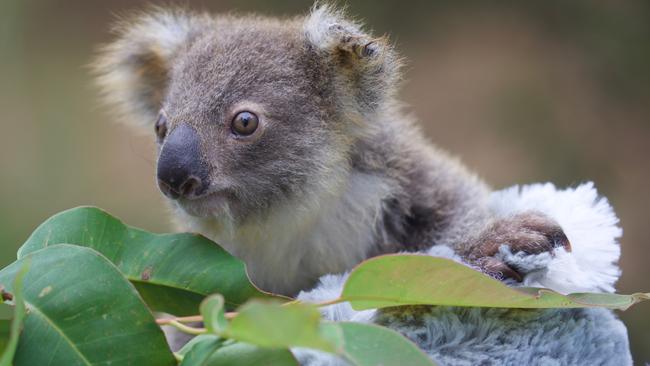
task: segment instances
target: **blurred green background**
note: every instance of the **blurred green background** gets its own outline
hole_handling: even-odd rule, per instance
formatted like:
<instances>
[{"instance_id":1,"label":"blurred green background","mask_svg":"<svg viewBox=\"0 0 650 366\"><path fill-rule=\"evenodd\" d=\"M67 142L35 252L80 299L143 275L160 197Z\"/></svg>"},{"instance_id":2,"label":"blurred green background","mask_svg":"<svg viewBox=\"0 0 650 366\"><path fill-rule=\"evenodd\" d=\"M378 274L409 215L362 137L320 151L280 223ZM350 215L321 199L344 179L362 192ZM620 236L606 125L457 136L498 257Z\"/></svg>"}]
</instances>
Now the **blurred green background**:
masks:
<instances>
[{"instance_id":1,"label":"blurred green background","mask_svg":"<svg viewBox=\"0 0 650 366\"><path fill-rule=\"evenodd\" d=\"M582 0L512 1L363 1L349 2L350 12L365 20L377 33L389 33L409 61L403 95L434 141L459 156L496 188L547 180L563 186L594 180L601 193L610 199L621 218L624 231L622 261L623 275L618 287L620 292L650 291L650 252L648 248L650 191L650 4L647 0L609 1ZM109 114L101 108L88 69L97 45L110 39L108 30L115 13L127 13L144 3L124 0L102 1L74 0L33 1L1 0L0 13L0 266L13 262L16 250L38 224L56 212L78 205L98 205L134 225L155 231L170 230L169 218L154 182L153 136L138 136L133 130L113 122ZM306 12L312 2L292 0L264 1L229 1L186 1L191 7L216 11L251 11L286 15ZM628 327L636 363L650 362L650 304L642 304L621 314Z\"/></svg>"}]
</instances>

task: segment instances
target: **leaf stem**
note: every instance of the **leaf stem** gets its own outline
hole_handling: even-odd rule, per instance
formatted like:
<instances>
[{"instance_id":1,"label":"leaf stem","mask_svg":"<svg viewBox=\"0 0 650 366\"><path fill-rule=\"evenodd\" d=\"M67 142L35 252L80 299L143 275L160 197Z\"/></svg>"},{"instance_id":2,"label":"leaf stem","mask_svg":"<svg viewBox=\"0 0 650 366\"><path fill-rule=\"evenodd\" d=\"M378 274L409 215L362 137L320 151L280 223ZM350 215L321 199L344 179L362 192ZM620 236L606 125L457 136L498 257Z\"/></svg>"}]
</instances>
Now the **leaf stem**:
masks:
<instances>
[{"instance_id":1,"label":"leaf stem","mask_svg":"<svg viewBox=\"0 0 650 366\"><path fill-rule=\"evenodd\" d=\"M291 301L289 301L282 304L282 306L288 306L301 303L301 301L297 299Z\"/></svg>"},{"instance_id":2,"label":"leaf stem","mask_svg":"<svg viewBox=\"0 0 650 366\"><path fill-rule=\"evenodd\" d=\"M188 326L177 321L173 319L169 319L171 320L164 325L167 325L172 326L181 331L188 334L197 335L204 334L208 331L204 328L197 328Z\"/></svg>"},{"instance_id":3,"label":"leaf stem","mask_svg":"<svg viewBox=\"0 0 650 366\"><path fill-rule=\"evenodd\" d=\"M166 325L173 321L179 322L181 323L200 322L204 321L201 315L193 315L195 316L178 317L168 318L164 318L156 319L156 323L159 325Z\"/></svg>"},{"instance_id":4,"label":"leaf stem","mask_svg":"<svg viewBox=\"0 0 650 366\"><path fill-rule=\"evenodd\" d=\"M177 362L180 363L183 361L184 356L176 352L173 352L173 355Z\"/></svg>"},{"instance_id":5,"label":"leaf stem","mask_svg":"<svg viewBox=\"0 0 650 366\"><path fill-rule=\"evenodd\" d=\"M166 318L161 318L155 320L158 325L172 325L173 322L182 323L203 322L203 317L200 315L195 315L193 316L178 317ZM225 315L226 319L231 319L237 316L238 312L226 312Z\"/></svg>"},{"instance_id":6,"label":"leaf stem","mask_svg":"<svg viewBox=\"0 0 650 366\"><path fill-rule=\"evenodd\" d=\"M313 304L317 307L323 307L331 305L333 305L347 301L347 300L340 298L335 299Z\"/></svg>"}]
</instances>

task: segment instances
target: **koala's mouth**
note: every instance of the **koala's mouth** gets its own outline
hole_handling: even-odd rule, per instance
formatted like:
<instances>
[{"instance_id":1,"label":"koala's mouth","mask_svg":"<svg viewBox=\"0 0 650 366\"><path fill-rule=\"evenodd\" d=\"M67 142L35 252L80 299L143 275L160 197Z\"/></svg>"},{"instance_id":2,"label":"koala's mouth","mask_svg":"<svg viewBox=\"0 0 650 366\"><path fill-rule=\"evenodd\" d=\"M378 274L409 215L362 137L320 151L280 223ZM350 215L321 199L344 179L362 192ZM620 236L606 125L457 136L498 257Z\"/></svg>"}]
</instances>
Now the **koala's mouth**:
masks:
<instances>
[{"instance_id":1,"label":"koala's mouth","mask_svg":"<svg viewBox=\"0 0 650 366\"><path fill-rule=\"evenodd\" d=\"M220 216L227 213L230 207L230 201L226 192L222 191L216 191L200 197L191 199L185 198L180 198L174 201L176 205L188 214L197 217L211 217Z\"/></svg>"}]
</instances>

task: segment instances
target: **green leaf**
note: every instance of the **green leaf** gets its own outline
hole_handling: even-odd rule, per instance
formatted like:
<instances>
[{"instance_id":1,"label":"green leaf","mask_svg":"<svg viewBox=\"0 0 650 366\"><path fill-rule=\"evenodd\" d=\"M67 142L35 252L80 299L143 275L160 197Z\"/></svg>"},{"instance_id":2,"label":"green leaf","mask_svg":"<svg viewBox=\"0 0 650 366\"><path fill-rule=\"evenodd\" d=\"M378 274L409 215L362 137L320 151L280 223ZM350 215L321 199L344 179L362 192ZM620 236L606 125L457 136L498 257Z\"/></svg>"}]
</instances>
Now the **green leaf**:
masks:
<instances>
[{"instance_id":1,"label":"green leaf","mask_svg":"<svg viewBox=\"0 0 650 366\"><path fill-rule=\"evenodd\" d=\"M2 300L0 299L0 319L11 319L13 315L14 309L14 307L6 303L1 302Z\"/></svg>"},{"instance_id":2,"label":"green leaf","mask_svg":"<svg viewBox=\"0 0 650 366\"><path fill-rule=\"evenodd\" d=\"M285 366L297 366L298 364L290 351L286 349L267 349L244 343L235 343L223 345L218 337L214 335L201 335L197 341L193 342L190 349L185 352L181 366L256 366L260 365Z\"/></svg>"},{"instance_id":3,"label":"green leaf","mask_svg":"<svg viewBox=\"0 0 650 366\"><path fill-rule=\"evenodd\" d=\"M100 209L91 207L79 207L55 215L38 227L17 253L20 258L36 250L49 246L62 243L84 246L97 250L117 266L120 270L136 287L149 306L156 311L162 311L180 316L195 314L203 298L209 294L220 293L225 297L227 308L233 309L252 297L268 297L251 284L246 273L244 264L213 242L197 234L154 234L128 226Z\"/></svg>"},{"instance_id":4,"label":"green leaf","mask_svg":"<svg viewBox=\"0 0 650 366\"><path fill-rule=\"evenodd\" d=\"M224 340L220 338L220 337L213 334L204 333L196 336L190 339L181 349L176 352L177 355L184 356L193 348L195 344L202 342L203 342L204 339L215 339L220 341L220 343ZM216 346L215 349L217 348Z\"/></svg>"},{"instance_id":5,"label":"green leaf","mask_svg":"<svg viewBox=\"0 0 650 366\"><path fill-rule=\"evenodd\" d=\"M14 360L14 365L89 365L100 364L123 365L175 365L175 360L160 328L135 289L123 276L113 264L94 250L77 246L61 244L49 247L29 254L0 271L0 283L12 291L12 284L24 262L29 259L32 265L24 280L24 299L28 312Z\"/></svg>"},{"instance_id":6,"label":"green leaf","mask_svg":"<svg viewBox=\"0 0 650 366\"><path fill-rule=\"evenodd\" d=\"M3 350L3 358L7 351L7 345L9 344L9 340L11 331L11 327L12 319L0 319L0 350ZM5 366L1 363L5 360L0 360L0 365Z\"/></svg>"},{"instance_id":7,"label":"green leaf","mask_svg":"<svg viewBox=\"0 0 650 366\"><path fill-rule=\"evenodd\" d=\"M448 259L421 255L386 255L367 260L354 269L345 283L340 301L349 301L355 310L360 310L405 305L432 305L509 308L566 308L603 307L623 310L640 301L650 299L650 294L635 294L631 295L579 293L565 296L551 290L534 288L512 288L479 272Z\"/></svg>"},{"instance_id":8,"label":"green leaf","mask_svg":"<svg viewBox=\"0 0 650 366\"><path fill-rule=\"evenodd\" d=\"M203 334L194 338L177 353L183 356L180 366L190 366L209 365L208 361L211 356L218 351L218 349L222 346L223 340L218 337L218 336L210 334Z\"/></svg>"},{"instance_id":9,"label":"green leaf","mask_svg":"<svg viewBox=\"0 0 650 366\"><path fill-rule=\"evenodd\" d=\"M224 308L224 298L219 294L214 294L206 298L200 305L200 310L205 326L210 333L220 334L228 325L225 315Z\"/></svg>"},{"instance_id":10,"label":"green leaf","mask_svg":"<svg viewBox=\"0 0 650 366\"><path fill-rule=\"evenodd\" d=\"M310 305L296 303L283 305L277 302L252 300L239 309L237 315L231 321L223 336L267 348L303 347L317 349L329 352L340 353L342 348L341 337L327 329L322 328L320 322L321 317L318 309Z\"/></svg>"},{"instance_id":11,"label":"green leaf","mask_svg":"<svg viewBox=\"0 0 650 366\"><path fill-rule=\"evenodd\" d=\"M13 290L14 316L9 333L9 338L5 346L1 349L4 349L2 356L0 359L0 366L11 366L13 362L14 357L23 325L23 321L25 317L26 313L25 305L23 297L23 284L24 278L30 267L30 261L26 259L19 269L14 279ZM3 299L6 296L3 288Z\"/></svg>"},{"instance_id":12,"label":"green leaf","mask_svg":"<svg viewBox=\"0 0 650 366\"><path fill-rule=\"evenodd\" d=\"M335 323L324 324L324 327L339 329L342 332L344 340L344 347L343 356L355 365L360 366L398 365L421 366L430 366L435 365L416 345L398 333L387 328L375 325L347 322Z\"/></svg>"},{"instance_id":13,"label":"green leaf","mask_svg":"<svg viewBox=\"0 0 650 366\"><path fill-rule=\"evenodd\" d=\"M397 333L383 327L354 323L320 323L320 312L315 307L298 303L281 305L275 302L252 300L238 310L238 315L233 318L228 326L222 334L225 337L271 349L282 349L292 347L301 347L315 349L340 355L361 366L372 365L432 365L431 361L414 344ZM401 359L404 363L394 363Z\"/></svg>"}]
</instances>

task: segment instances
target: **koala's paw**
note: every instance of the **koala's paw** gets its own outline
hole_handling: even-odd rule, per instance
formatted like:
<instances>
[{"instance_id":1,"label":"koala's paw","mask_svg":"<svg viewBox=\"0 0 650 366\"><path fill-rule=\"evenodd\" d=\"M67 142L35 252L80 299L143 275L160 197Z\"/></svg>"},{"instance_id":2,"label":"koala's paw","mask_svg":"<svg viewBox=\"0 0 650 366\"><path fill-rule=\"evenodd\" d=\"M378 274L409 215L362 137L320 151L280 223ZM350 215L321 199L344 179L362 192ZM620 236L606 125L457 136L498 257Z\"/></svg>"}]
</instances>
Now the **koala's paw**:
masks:
<instances>
[{"instance_id":1,"label":"koala's paw","mask_svg":"<svg viewBox=\"0 0 650 366\"><path fill-rule=\"evenodd\" d=\"M472 247L467 257L470 263L489 275L498 279L505 279L510 278L521 282L524 275L530 271L533 266L524 259L533 255L548 258L552 257L555 249L562 247L569 253L571 249L570 242L562 229L556 221L539 212L529 211L507 218L501 219L491 224L480 236Z\"/></svg>"}]
</instances>

